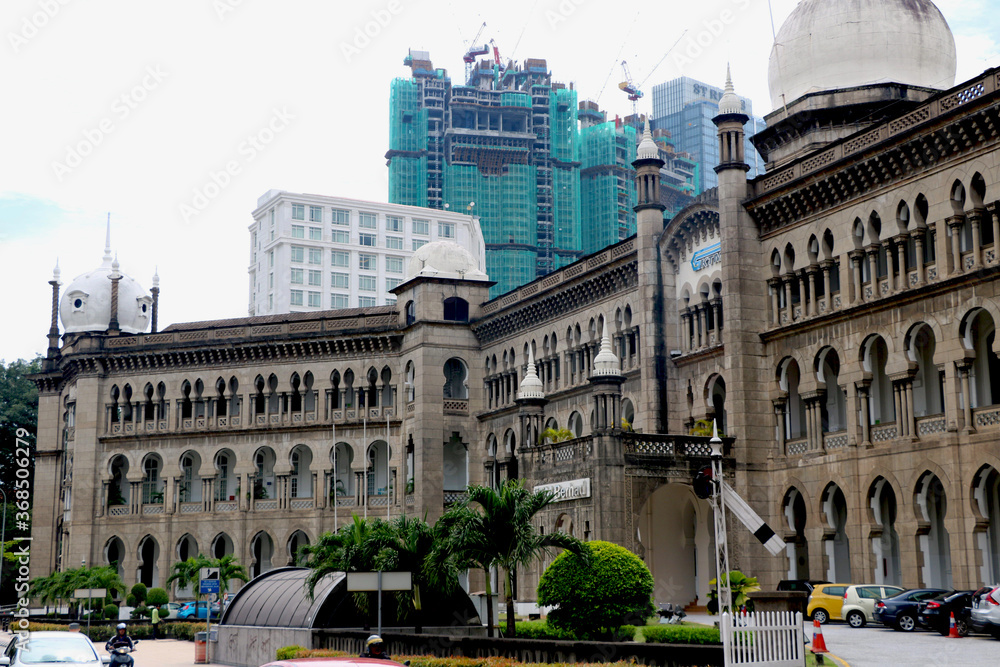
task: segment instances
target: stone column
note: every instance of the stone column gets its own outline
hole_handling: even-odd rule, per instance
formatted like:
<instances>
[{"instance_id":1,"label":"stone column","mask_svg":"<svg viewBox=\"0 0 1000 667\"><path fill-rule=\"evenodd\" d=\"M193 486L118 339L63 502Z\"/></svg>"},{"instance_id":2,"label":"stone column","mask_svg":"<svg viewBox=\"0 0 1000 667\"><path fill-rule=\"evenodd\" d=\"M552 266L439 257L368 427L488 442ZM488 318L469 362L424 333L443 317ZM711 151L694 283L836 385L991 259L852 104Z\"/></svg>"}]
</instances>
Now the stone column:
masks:
<instances>
[{"instance_id":1,"label":"stone column","mask_svg":"<svg viewBox=\"0 0 1000 667\"><path fill-rule=\"evenodd\" d=\"M680 313L681 327L681 344L682 352L687 354L691 349L691 337L690 333L691 319L690 313L688 308L684 308Z\"/></svg>"},{"instance_id":2,"label":"stone column","mask_svg":"<svg viewBox=\"0 0 1000 667\"><path fill-rule=\"evenodd\" d=\"M696 342L696 349L699 349L703 347L703 329L701 325L702 321L701 314L701 305L697 305L692 307L694 311L695 333L694 341Z\"/></svg>"},{"instance_id":3,"label":"stone column","mask_svg":"<svg viewBox=\"0 0 1000 667\"><path fill-rule=\"evenodd\" d=\"M766 281L771 289L771 312L772 324L777 327L781 325L780 312L780 291L782 288L781 278L775 277Z\"/></svg>"},{"instance_id":4,"label":"stone column","mask_svg":"<svg viewBox=\"0 0 1000 667\"><path fill-rule=\"evenodd\" d=\"M919 287L925 284L925 272L923 248L926 234L926 228L916 228L913 232L915 247L915 258L917 270L917 281L914 287Z\"/></svg>"},{"instance_id":5,"label":"stone column","mask_svg":"<svg viewBox=\"0 0 1000 667\"><path fill-rule=\"evenodd\" d=\"M703 337L701 347L708 347L710 344L710 336L708 326L708 310L710 306L707 300L704 300L699 306L699 311L702 335Z\"/></svg>"},{"instance_id":6,"label":"stone column","mask_svg":"<svg viewBox=\"0 0 1000 667\"><path fill-rule=\"evenodd\" d=\"M907 423L908 433L911 440L917 440L917 434L914 408L913 385L913 378L910 376L904 386L905 392L905 401L907 413Z\"/></svg>"},{"instance_id":7,"label":"stone column","mask_svg":"<svg viewBox=\"0 0 1000 667\"><path fill-rule=\"evenodd\" d=\"M808 314L807 310L810 306L807 302L809 296L807 270L804 269L798 273L798 287L799 291L801 312L800 319L804 319Z\"/></svg>"},{"instance_id":8,"label":"stone column","mask_svg":"<svg viewBox=\"0 0 1000 667\"><path fill-rule=\"evenodd\" d=\"M975 208L968 212L967 216L971 226L972 236L972 250L973 264L972 269L977 269L982 266L981 233L980 229L984 208Z\"/></svg>"},{"instance_id":9,"label":"stone column","mask_svg":"<svg viewBox=\"0 0 1000 667\"><path fill-rule=\"evenodd\" d=\"M831 272L834 265L833 260L824 260L821 264L821 268L823 273L823 277L825 306L824 311L828 313L834 311L834 302L832 293Z\"/></svg>"},{"instance_id":10,"label":"stone column","mask_svg":"<svg viewBox=\"0 0 1000 667\"><path fill-rule=\"evenodd\" d=\"M964 216L949 216L945 221L949 230L951 231L950 242L951 257L953 263L952 270L952 274L959 274L965 271L961 264L961 250L960 239L961 231L964 221ZM943 273L939 268L939 276Z\"/></svg>"},{"instance_id":11,"label":"stone column","mask_svg":"<svg viewBox=\"0 0 1000 667\"><path fill-rule=\"evenodd\" d=\"M849 252L849 258L851 262L852 272L853 292L851 302L852 306L864 302L863 294L862 277L861 263L864 257L864 252L860 250L854 250Z\"/></svg>"},{"instance_id":12,"label":"stone column","mask_svg":"<svg viewBox=\"0 0 1000 667\"><path fill-rule=\"evenodd\" d=\"M908 268L906 265L906 251L909 235L908 233L901 233L895 238L897 255L897 262L899 269L899 275L897 291L902 291L908 289Z\"/></svg>"},{"instance_id":13,"label":"stone column","mask_svg":"<svg viewBox=\"0 0 1000 667\"><path fill-rule=\"evenodd\" d=\"M781 455L786 455L785 424L785 412L787 401L785 397L773 400L774 412L776 422L778 441L778 450Z\"/></svg>"},{"instance_id":14,"label":"stone column","mask_svg":"<svg viewBox=\"0 0 1000 667\"><path fill-rule=\"evenodd\" d=\"M993 238L993 263L1000 261L1000 207L995 202L987 207L992 220Z\"/></svg>"},{"instance_id":15,"label":"stone column","mask_svg":"<svg viewBox=\"0 0 1000 667\"><path fill-rule=\"evenodd\" d=\"M878 255L881 247L879 244L873 244L865 248L869 266L870 277L871 299L875 300L881 297L879 281L877 270Z\"/></svg>"},{"instance_id":16,"label":"stone column","mask_svg":"<svg viewBox=\"0 0 1000 667\"><path fill-rule=\"evenodd\" d=\"M717 297L711 302L714 307L715 328L717 336L717 344L722 342L722 297Z\"/></svg>"},{"instance_id":17,"label":"stone column","mask_svg":"<svg viewBox=\"0 0 1000 667\"><path fill-rule=\"evenodd\" d=\"M870 408L868 399L871 380L872 379L868 378L856 383L856 388L858 399L860 403L861 413L861 446L868 448L872 447L870 436Z\"/></svg>"},{"instance_id":18,"label":"stone column","mask_svg":"<svg viewBox=\"0 0 1000 667\"><path fill-rule=\"evenodd\" d=\"M807 270L809 285L809 293L810 297L808 313L809 316L816 316L818 313L816 281L818 266L814 264L810 266Z\"/></svg>"},{"instance_id":19,"label":"stone column","mask_svg":"<svg viewBox=\"0 0 1000 667\"><path fill-rule=\"evenodd\" d=\"M792 287L795 280L794 274L790 273L783 276L786 302L785 307L787 322L790 323L794 322L794 312L792 300Z\"/></svg>"},{"instance_id":20,"label":"stone column","mask_svg":"<svg viewBox=\"0 0 1000 667\"><path fill-rule=\"evenodd\" d=\"M970 376L971 360L963 360L957 364L961 380L961 388L963 399L963 420L964 422L963 433L969 434L977 432L973 423L972 414Z\"/></svg>"}]
</instances>

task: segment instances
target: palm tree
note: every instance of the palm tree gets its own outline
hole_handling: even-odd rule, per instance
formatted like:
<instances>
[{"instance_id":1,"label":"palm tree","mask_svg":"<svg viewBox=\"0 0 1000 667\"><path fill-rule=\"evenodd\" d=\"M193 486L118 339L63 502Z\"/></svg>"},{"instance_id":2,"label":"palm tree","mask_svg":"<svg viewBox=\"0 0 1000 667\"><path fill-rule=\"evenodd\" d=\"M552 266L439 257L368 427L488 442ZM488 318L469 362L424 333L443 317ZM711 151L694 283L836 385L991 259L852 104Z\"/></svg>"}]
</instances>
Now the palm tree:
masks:
<instances>
[{"instance_id":1,"label":"palm tree","mask_svg":"<svg viewBox=\"0 0 1000 667\"><path fill-rule=\"evenodd\" d=\"M563 533L538 534L533 523L535 515L554 501L555 494L547 491L535 493L528 491L521 480L508 480L498 489L482 486L469 486L466 498L446 514L445 524L451 528L452 547L463 561L483 569L486 574L487 609L489 633L492 637L492 594L488 572L493 566L504 569L504 590L507 606L507 636L515 637L513 576L518 567L526 566L543 557L553 547L569 549L585 558L588 554L578 539Z\"/></svg>"},{"instance_id":2,"label":"palm tree","mask_svg":"<svg viewBox=\"0 0 1000 667\"><path fill-rule=\"evenodd\" d=\"M174 563L172 567L172 574L165 580L168 585L175 580L179 588L187 588L193 586L195 595L196 603L200 598L200 587L197 585L200 581L200 573L202 568L212 566L212 561L203 554L199 553L197 557L189 557L188 559Z\"/></svg>"},{"instance_id":3,"label":"palm tree","mask_svg":"<svg viewBox=\"0 0 1000 667\"><path fill-rule=\"evenodd\" d=\"M372 538L376 524L381 521L367 521L355 514L351 523L344 526L336 533L327 532L320 536L315 544L304 545L298 553L304 558L304 565L312 570L306 581L310 597L314 595L315 586L328 574L353 571L372 571L378 550L377 545Z\"/></svg>"},{"instance_id":4,"label":"palm tree","mask_svg":"<svg viewBox=\"0 0 1000 667\"><path fill-rule=\"evenodd\" d=\"M458 586L456 560L445 550L435 548L437 544L435 532L424 519L401 516L388 523L380 522L376 526L372 537L378 549L375 561L375 569L382 571L408 571L412 573L412 593L403 592L396 598L401 601L399 617L404 618L411 610L415 611L415 632L421 633L422 591L425 587L448 594Z\"/></svg>"},{"instance_id":5,"label":"palm tree","mask_svg":"<svg viewBox=\"0 0 1000 667\"><path fill-rule=\"evenodd\" d=\"M249 577L245 568L233 554L227 554L208 563L207 567L215 567L219 569L220 589L220 593L224 593L228 591L228 581L235 579L245 582L249 581Z\"/></svg>"}]
</instances>

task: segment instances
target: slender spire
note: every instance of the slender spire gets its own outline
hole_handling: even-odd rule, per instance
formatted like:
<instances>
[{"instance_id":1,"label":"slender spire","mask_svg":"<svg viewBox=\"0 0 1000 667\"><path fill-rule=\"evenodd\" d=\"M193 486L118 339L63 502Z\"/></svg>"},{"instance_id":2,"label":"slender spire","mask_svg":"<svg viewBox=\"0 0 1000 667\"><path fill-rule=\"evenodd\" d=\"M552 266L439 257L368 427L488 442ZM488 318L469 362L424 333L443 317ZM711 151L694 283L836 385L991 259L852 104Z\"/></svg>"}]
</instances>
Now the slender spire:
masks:
<instances>
[{"instance_id":1,"label":"slender spire","mask_svg":"<svg viewBox=\"0 0 1000 667\"><path fill-rule=\"evenodd\" d=\"M108 214L106 228L106 237L102 267L109 268L112 260L111 247L111 238L110 215L110 211Z\"/></svg>"},{"instance_id":2,"label":"slender spire","mask_svg":"<svg viewBox=\"0 0 1000 667\"><path fill-rule=\"evenodd\" d=\"M659 159L659 152L653 139L651 133L651 122L647 120L642 139L637 149L637 159Z\"/></svg>"},{"instance_id":3,"label":"slender spire","mask_svg":"<svg viewBox=\"0 0 1000 667\"><path fill-rule=\"evenodd\" d=\"M738 114L743 113L742 108L742 104L739 98L736 94L732 81L729 63L727 63L727 74L725 87L723 95L719 102L719 114Z\"/></svg>"},{"instance_id":4,"label":"slender spire","mask_svg":"<svg viewBox=\"0 0 1000 667\"><path fill-rule=\"evenodd\" d=\"M53 271L53 282L58 284L60 280L61 270L60 272L58 257L57 261Z\"/></svg>"},{"instance_id":5,"label":"slender spire","mask_svg":"<svg viewBox=\"0 0 1000 667\"><path fill-rule=\"evenodd\" d=\"M159 286L158 266L157 265L154 269L154 274L152 278L152 284L153 288L158 288Z\"/></svg>"}]
</instances>

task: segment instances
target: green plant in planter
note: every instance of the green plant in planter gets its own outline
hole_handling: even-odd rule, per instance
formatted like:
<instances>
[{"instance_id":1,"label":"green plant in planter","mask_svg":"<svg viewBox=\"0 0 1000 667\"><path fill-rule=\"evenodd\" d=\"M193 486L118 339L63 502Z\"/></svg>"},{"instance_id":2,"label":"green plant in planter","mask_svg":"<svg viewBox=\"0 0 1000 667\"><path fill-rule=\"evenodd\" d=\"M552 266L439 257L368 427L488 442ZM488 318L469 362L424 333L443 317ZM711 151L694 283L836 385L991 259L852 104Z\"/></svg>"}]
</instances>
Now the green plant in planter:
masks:
<instances>
[{"instance_id":1,"label":"green plant in planter","mask_svg":"<svg viewBox=\"0 0 1000 667\"><path fill-rule=\"evenodd\" d=\"M150 504L162 504L164 500L164 492L160 491L150 493L150 501L149 499Z\"/></svg>"},{"instance_id":2,"label":"green plant in planter","mask_svg":"<svg viewBox=\"0 0 1000 667\"><path fill-rule=\"evenodd\" d=\"M713 423L707 420L697 420L694 424L690 431L690 435L706 437L711 437L713 434ZM722 431L719 431L718 436L721 437L726 437Z\"/></svg>"},{"instance_id":3,"label":"green plant in planter","mask_svg":"<svg viewBox=\"0 0 1000 667\"><path fill-rule=\"evenodd\" d=\"M728 579L734 609L739 609L745 605L749 599L748 594L761 590L757 578L748 576L737 570L732 570L723 577ZM710 587L708 608L711 614L713 609L718 610L717 579L713 578L709 583Z\"/></svg>"},{"instance_id":4,"label":"green plant in planter","mask_svg":"<svg viewBox=\"0 0 1000 667\"><path fill-rule=\"evenodd\" d=\"M570 440L574 438L574 435L572 431L566 428L545 428L540 435L542 441L543 443L546 439L553 443L556 443Z\"/></svg>"}]
</instances>

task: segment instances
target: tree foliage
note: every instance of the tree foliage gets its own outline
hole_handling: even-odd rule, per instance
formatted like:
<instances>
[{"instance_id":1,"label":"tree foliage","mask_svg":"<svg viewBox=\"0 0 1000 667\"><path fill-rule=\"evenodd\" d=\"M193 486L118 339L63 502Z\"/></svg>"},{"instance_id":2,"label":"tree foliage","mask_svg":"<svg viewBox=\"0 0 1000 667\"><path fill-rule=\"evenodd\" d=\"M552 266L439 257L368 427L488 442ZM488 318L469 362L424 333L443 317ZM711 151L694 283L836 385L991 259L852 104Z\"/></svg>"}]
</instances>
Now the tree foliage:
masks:
<instances>
[{"instance_id":1,"label":"tree foliage","mask_svg":"<svg viewBox=\"0 0 1000 667\"><path fill-rule=\"evenodd\" d=\"M27 376L41 371L41 357L37 358L29 362L22 359L8 363L0 359L0 441L3 445L0 449L0 485L6 494L9 501L13 501L13 493L16 470L17 450L14 445L18 429L24 429L31 433L30 438L21 438L29 441L33 453L37 428L38 391L36 386ZM33 456L28 476L29 482L33 475Z\"/></svg>"},{"instance_id":2,"label":"tree foliage","mask_svg":"<svg viewBox=\"0 0 1000 667\"><path fill-rule=\"evenodd\" d=\"M735 609L739 609L745 605L749 599L748 594L761 590L757 578L748 576L737 570L732 570L723 577L728 580L733 605ZM710 588L708 608L710 613L715 613L718 609L717 579L713 578L709 583Z\"/></svg>"},{"instance_id":3,"label":"tree foliage","mask_svg":"<svg viewBox=\"0 0 1000 667\"><path fill-rule=\"evenodd\" d=\"M516 637L514 606L514 574L519 567L524 567L541 558L553 548L565 548L573 551L586 561L586 550L579 540L565 533L540 534L534 524L535 515L554 501L554 494L548 491L535 493L526 489L523 480L508 480L498 489L482 486L469 486L466 498L442 518L451 528L452 538L450 548L464 561L484 569L487 581L488 615L492 615L491 591L489 585L489 568L500 567L504 572L504 590L507 603L507 637ZM487 620L492 632L492 619Z\"/></svg>"},{"instance_id":4,"label":"tree foliage","mask_svg":"<svg viewBox=\"0 0 1000 667\"><path fill-rule=\"evenodd\" d=\"M54 572L48 576L35 578L30 583L29 594L44 605L53 604L59 605L64 601L72 601L75 589L91 589L102 588L107 590L107 596L102 600L89 603L95 608L99 608L115 599L119 599L126 591L126 587L115 568L109 565L101 566L84 567Z\"/></svg>"},{"instance_id":5,"label":"tree foliage","mask_svg":"<svg viewBox=\"0 0 1000 667\"><path fill-rule=\"evenodd\" d=\"M548 622L555 627L569 630L582 637L614 637L622 626L629 624L643 625L645 620L656 611L652 601L654 581L649 569L640 558L623 547L605 541L593 541L584 544L590 560L568 550L559 555L543 574L538 585L538 601L540 605L557 607L548 614Z\"/></svg>"}]
</instances>

